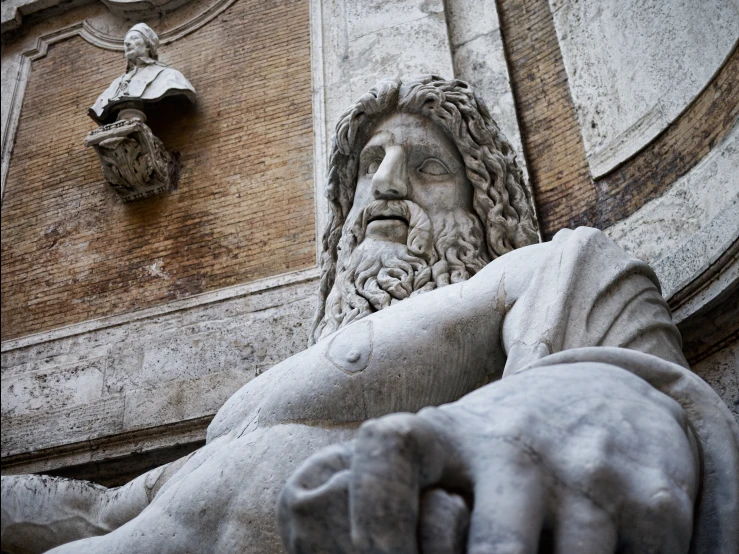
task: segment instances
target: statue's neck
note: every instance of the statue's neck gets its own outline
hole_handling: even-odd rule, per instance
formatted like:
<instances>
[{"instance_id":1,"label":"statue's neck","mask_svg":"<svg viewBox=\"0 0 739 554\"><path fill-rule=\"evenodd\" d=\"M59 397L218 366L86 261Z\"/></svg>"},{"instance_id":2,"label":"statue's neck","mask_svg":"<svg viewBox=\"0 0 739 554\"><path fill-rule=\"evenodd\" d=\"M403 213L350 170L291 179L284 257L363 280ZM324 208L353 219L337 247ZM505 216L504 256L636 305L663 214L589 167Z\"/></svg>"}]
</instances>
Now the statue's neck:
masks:
<instances>
[{"instance_id":1,"label":"statue's neck","mask_svg":"<svg viewBox=\"0 0 739 554\"><path fill-rule=\"evenodd\" d=\"M157 63L156 60L149 57L141 57L143 58L138 58L134 61L129 61L127 67L127 72L130 72L134 70L139 68L143 68L153 64Z\"/></svg>"}]
</instances>

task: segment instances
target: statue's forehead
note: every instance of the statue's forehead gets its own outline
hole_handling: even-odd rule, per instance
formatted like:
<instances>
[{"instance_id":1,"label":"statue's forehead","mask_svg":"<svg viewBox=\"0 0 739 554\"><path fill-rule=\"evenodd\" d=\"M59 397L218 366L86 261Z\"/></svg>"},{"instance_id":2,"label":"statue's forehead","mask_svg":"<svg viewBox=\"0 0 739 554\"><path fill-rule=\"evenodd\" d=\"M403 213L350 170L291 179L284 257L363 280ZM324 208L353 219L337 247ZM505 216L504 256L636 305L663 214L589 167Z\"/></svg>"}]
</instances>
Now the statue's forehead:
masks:
<instances>
[{"instance_id":1,"label":"statue's forehead","mask_svg":"<svg viewBox=\"0 0 739 554\"><path fill-rule=\"evenodd\" d=\"M455 144L441 128L429 118L415 114L397 112L383 118L375 127L364 149L376 146L384 146L397 144L436 147L441 146L458 157L459 153Z\"/></svg>"},{"instance_id":2,"label":"statue's forehead","mask_svg":"<svg viewBox=\"0 0 739 554\"><path fill-rule=\"evenodd\" d=\"M144 36L140 31L136 30L130 30L126 33L125 38L133 37L137 37L141 38L144 42L146 42L146 38Z\"/></svg>"}]
</instances>

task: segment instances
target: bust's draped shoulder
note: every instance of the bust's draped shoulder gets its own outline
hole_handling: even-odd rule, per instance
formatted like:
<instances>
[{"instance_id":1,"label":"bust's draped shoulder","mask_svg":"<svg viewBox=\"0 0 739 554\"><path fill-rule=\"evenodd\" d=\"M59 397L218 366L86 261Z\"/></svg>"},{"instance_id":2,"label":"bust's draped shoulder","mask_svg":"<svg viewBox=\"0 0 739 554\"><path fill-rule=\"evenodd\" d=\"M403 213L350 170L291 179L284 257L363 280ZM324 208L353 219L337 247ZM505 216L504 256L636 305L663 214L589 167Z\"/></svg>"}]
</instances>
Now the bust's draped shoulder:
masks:
<instances>
[{"instance_id":1,"label":"bust's draped shoulder","mask_svg":"<svg viewBox=\"0 0 739 554\"><path fill-rule=\"evenodd\" d=\"M164 64L157 62L140 68L131 76L127 73L117 78L98 98L95 103L89 110L89 116L101 123L107 122L112 117L115 106L123 102L138 101L149 103L157 102L167 96L182 95L195 104L197 97L194 88L182 73ZM121 94L121 85L124 79L128 79L125 94Z\"/></svg>"}]
</instances>

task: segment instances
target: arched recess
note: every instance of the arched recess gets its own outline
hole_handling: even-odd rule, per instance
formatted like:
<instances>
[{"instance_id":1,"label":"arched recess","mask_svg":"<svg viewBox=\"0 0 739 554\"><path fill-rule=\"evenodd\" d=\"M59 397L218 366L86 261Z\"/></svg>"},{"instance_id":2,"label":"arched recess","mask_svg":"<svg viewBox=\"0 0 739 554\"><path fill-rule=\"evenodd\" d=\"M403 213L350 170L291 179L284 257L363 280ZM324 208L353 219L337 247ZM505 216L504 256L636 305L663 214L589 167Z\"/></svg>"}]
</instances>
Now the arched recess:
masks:
<instances>
[{"instance_id":1,"label":"arched recess","mask_svg":"<svg viewBox=\"0 0 739 554\"><path fill-rule=\"evenodd\" d=\"M739 272L737 257L739 234L739 150L739 44L732 35L728 55L714 67L701 73L710 75L682 110L646 143L642 142L606 170L592 170L587 151L578 105L572 99L574 63L568 65L562 41L573 51L572 38L555 25L566 8L598 11L596 1L585 6L566 0L497 0L502 32L529 173L535 193L543 236L550 237L561 228L588 225L603 229L632 254L652 264L663 283L663 291L684 334L687 356L696 362L726 341L737 340L738 318L727 319L720 329L696 323L739 308L729 293L736 288ZM578 20L576 31L587 34L592 21ZM739 15L722 22L728 29L739 24ZM699 338L694 334L700 329L712 329ZM642 52L646 64L648 52Z\"/></svg>"}]
</instances>

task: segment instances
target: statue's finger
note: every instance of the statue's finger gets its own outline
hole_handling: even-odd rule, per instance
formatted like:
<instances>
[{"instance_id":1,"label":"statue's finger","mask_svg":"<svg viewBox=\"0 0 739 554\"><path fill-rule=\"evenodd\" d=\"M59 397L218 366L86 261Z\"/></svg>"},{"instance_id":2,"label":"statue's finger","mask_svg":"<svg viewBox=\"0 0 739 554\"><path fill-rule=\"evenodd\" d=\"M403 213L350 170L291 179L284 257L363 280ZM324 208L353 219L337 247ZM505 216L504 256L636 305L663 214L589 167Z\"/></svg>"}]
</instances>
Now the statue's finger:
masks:
<instances>
[{"instance_id":1,"label":"statue's finger","mask_svg":"<svg viewBox=\"0 0 739 554\"><path fill-rule=\"evenodd\" d=\"M676 483L661 469L642 469L640 476L648 485L637 487L633 485L640 484L632 475L631 490L627 504L620 513L621 529L620 542L626 552L652 552L656 554L686 554L690 549L693 526L693 495Z\"/></svg>"},{"instance_id":2,"label":"statue's finger","mask_svg":"<svg viewBox=\"0 0 739 554\"><path fill-rule=\"evenodd\" d=\"M588 499L579 495L574 498L558 505L556 520L552 533L553 554L614 554L618 545L618 530L615 516L596 506Z\"/></svg>"},{"instance_id":3,"label":"statue's finger","mask_svg":"<svg viewBox=\"0 0 739 554\"><path fill-rule=\"evenodd\" d=\"M411 414L394 414L377 420L371 420L362 426L356 439L351 469L352 475L350 487L350 514L352 541L360 552L371 552L375 554L397 552L412 554L418 552L417 531L419 512L419 499L422 489L438 482L443 473L447 456L447 450L430 422Z\"/></svg>"},{"instance_id":4,"label":"statue's finger","mask_svg":"<svg viewBox=\"0 0 739 554\"><path fill-rule=\"evenodd\" d=\"M348 442L331 446L320 451L306 460L287 481L279 497L277 510L279 531L287 551L293 554L320 552L328 554L344 554L352 551L348 513L348 490L350 477L351 447Z\"/></svg>"},{"instance_id":5,"label":"statue's finger","mask_svg":"<svg viewBox=\"0 0 739 554\"><path fill-rule=\"evenodd\" d=\"M470 511L462 497L438 488L433 488L424 492L421 498L418 531L419 549L422 554L464 554L470 518Z\"/></svg>"},{"instance_id":6,"label":"statue's finger","mask_svg":"<svg viewBox=\"0 0 739 554\"><path fill-rule=\"evenodd\" d=\"M539 543L547 513L548 493L540 474L541 469L532 460L513 451L492 454L485 460L480 460L488 469L476 479L467 548L468 554L536 554L539 550Z\"/></svg>"}]
</instances>

